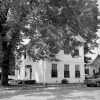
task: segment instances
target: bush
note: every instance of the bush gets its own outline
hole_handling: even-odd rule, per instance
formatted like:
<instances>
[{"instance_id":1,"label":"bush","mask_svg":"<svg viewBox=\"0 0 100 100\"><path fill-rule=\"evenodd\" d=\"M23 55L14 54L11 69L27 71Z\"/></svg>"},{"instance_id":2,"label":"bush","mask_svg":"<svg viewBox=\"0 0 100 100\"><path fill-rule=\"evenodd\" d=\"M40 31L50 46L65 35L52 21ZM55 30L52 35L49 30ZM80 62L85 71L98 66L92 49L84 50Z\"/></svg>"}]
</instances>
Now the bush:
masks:
<instances>
[{"instance_id":1,"label":"bush","mask_svg":"<svg viewBox=\"0 0 100 100\"><path fill-rule=\"evenodd\" d=\"M26 85L30 84L28 85L32 84L35 84L37 82L34 80L17 80L17 83L20 84L28 84Z\"/></svg>"},{"instance_id":2,"label":"bush","mask_svg":"<svg viewBox=\"0 0 100 100\"><path fill-rule=\"evenodd\" d=\"M25 80L25 82L24 80L25 84L35 84L37 82L34 80Z\"/></svg>"},{"instance_id":3,"label":"bush","mask_svg":"<svg viewBox=\"0 0 100 100\"><path fill-rule=\"evenodd\" d=\"M68 80L66 79L64 79L60 82L63 84L68 84Z\"/></svg>"}]
</instances>

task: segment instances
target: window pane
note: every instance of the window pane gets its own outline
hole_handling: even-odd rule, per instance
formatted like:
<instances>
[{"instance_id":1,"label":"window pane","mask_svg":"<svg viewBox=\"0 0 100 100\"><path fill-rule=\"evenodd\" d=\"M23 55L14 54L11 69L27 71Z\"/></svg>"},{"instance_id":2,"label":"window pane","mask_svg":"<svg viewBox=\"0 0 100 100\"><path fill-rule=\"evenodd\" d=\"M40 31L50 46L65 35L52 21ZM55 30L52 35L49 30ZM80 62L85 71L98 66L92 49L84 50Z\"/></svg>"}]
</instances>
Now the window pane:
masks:
<instances>
[{"instance_id":1,"label":"window pane","mask_svg":"<svg viewBox=\"0 0 100 100\"><path fill-rule=\"evenodd\" d=\"M52 64L51 75L51 77L57 77L57 64Z\"/></svg>"},{"instance_id":2,"label":"window pane","mask_svg":"<svg viewBox=\"0 0 100 100\"><path fill-rule=\"evenodd\" d=\"M52 64L52 70L57 70L57 64Z\"/></svg>"},{"instance_id":3,"label":"window pane","mask_svg":"<svg viewBox=\"0 0 100 100\"><path fill-rule=\"evenodd\" d=\"M24 59L26 59L26 52L24 55Z\"/></svg>"},{"instance_id":4,"label":"window pane","mask_svg":"<svg viewBox=\"0 0 100 100\"><path fill-rule=\"evenodd\" d=\"M69 71L69 65L66 65L65 63L64 67L64 71Z\"/></svg>"},{"instance_id":5,"label":"window pane","mask_svg":"<svg viewBox=\"0 0 100 100\"><path fill-rule=\"evenodd\" d=\"M75 71L80 71L80 66L79 65L75 65Z\"/></svg>"},{"instance_id":6,"label":"window pane","mask_svg":"<svg viewBox=\"0 0 100 100\"><path fill-rule=\"evenodd\" d=\"M69 78L70 76L70 72L68 71L64 71L64 77Z\"/></svg>"},{"instance_id":7,"label":"window pane","mask_svg":"<svg viewBox=\"0 0 100 100\"><path fill-rule=\"evenodd\" d=\"M89 76L89 69L85 69L85 74L88 74Z\"/></svg>"},{"instance_id":8,"label":"window pane","mask_svg":"<svg viewBox=\"0 0 100 100\"><path fill-rule=\"evenodd\" d=\"M80 78L80 65L75 65L75 76L76 78Z\"/></svg>"},{"instance_id":9,"label":"window pane","mask_svg":"<svg viewBox=\"0 0 100 100\"><path fill-rule=\"evenodd\" d=\"M80 78L80 71L75 71L75 76L76 78Z\"/></svg>"},{"instance_id":10,"label":"window pane","mask_svg":"<svg viewBox=\"0 0 100 100\"><path fill-rule=\"evenodd\" d=\"M51 70L51 77L57 77L57 70Z\"/></svg>"},{"instance_id":11,"label":"window pane","mask_svg":"<svg viewBox=\"0 0 100 100\"><path fill-rule=\"evenodd\" d=\"M65 47L64 50L64 54L69 54L69 52Z\"/></svg>"},{"instance_id":12,"label":"window pane","mask_svg":"<svg viewBox=\"0 0 100 100\"><path fill-rule=\"evenodd\" d=\"M93 74L95 74L95 70L93 70Z\"/></svg>"}]
</instances>

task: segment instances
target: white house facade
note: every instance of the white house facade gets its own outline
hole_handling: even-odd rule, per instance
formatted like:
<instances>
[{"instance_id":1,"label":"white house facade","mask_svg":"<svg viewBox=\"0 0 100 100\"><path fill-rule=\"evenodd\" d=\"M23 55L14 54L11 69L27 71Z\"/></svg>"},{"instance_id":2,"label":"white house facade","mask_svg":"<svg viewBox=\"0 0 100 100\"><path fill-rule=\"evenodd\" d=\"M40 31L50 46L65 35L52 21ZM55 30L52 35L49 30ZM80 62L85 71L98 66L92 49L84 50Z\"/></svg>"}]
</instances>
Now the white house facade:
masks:
<instances>
[{"instance_id":1,"label":"white house facade","mask_svg":"<svg viewBox=\"0 0 100 100\"><path fill-rule=\"evenodd\" d=\"M54 61L50 62L45 60L46 61L41 60L39 61L33 62L33 60L28 56L27 55L22 57L22 62L21 67L18 67L20 68L15 70L15 75L16 79L25 80L36 80L37 83L62 83L60 82L64 79L66 79L70 82L68 83L79 83L83 82L85 78L84 57L84 51L83 46L80 46L79 49L79 57L75 58L72 57L71 54L67 53L63 50L59 50L61 51L55 56L61 61L53 62Z\"/></svg>"}]
</instances>

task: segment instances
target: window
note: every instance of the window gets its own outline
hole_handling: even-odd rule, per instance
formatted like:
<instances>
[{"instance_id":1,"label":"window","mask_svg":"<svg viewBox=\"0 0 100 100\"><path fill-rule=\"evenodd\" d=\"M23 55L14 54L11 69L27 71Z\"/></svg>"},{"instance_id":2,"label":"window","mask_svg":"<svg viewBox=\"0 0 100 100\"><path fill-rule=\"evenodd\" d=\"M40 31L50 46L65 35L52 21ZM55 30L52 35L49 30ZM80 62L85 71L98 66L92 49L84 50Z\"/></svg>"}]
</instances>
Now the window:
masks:
<instances>
[{"instance_id":1,"label":"window","mask_svg":"<svg viewBox=\"0 0 100 100\"><path fill-rule=\"evenodd\" d=\"M64 65L64 76L65 78L69 78L70 77L69 66L70 65Z\"/></svg>"},{"instance_id":2,"label":"window","mask_svg":"<svg viewBox=\"0 0 100 100\"><path fill-rule=\"evenodd\" d=\"M56 54L58 54L58 52L57 48L52 48L51 51L51 53Z\"/></svg>"},{"instance_id":3,"label":"window","mask_svg":"<svg viewBox=\"0 0 100 100\"><path fill-rule=\"evenodd\" d=\"M100 67L99 69L99 74L100 72Z\"/></svg>"},{"instance_id":4,"label":"window","mask_svg":"<svg viewBox=\"0 0 100 100\"><path fill-rule=\"evenodd\" d=\"M93 70L93 74L95 74L95 70Z\"/></svg>"},{"instance_id":5,"label":"window","mask_svg":"<svg viewBox=\"0 0 100 100\"><path fill-rule=\"evenodd\" d=\"M89 76L89 69L85 69L85 74L88 74Z\"/></svg>"},{"instance_id":6,"label":"window","mask_svg":"<svg viewBox=\"0 0 100 100\"><path fill-rule=\"evenodd\" d=\"M69 54L69 52L65 47L64 50L64 54Z\"/></svg>"},{"instance_id":7,"label":"window","mask_svg":"<svg viewBox=\"0 0 100 100\"><path fill-rule=\"evenodd\" d=\"M26 59L26 52L24 55L24 59Z\"/></svg>"},{"instance_id":8,"label":"window","mask_svg":"<svg viewBox=\"0 0 100 100\"><path fill-rule=\"evenodd\" d=\"M79 57L79 51L80 50L76 49L72 52L72 57L75 58Z\"/></svg>"},{"instance_id":9,"label":"window","mask_svg":"<svg viewBox=\"0 0 100 100\"><path fill-rule=\"evenodd\" d=\"M57 77L57 64L52 64L51 77Z\"/></svg>"},{"instance_id":10,"label":"window","mask_svg":"<svg viewBox=\"0 0 100 100\"><path fill-rule=\"evenodd\" d=\"M76 78L80 78L80 66L79 65L75 65L75 76Z\"/></svg>"}]
</instances>

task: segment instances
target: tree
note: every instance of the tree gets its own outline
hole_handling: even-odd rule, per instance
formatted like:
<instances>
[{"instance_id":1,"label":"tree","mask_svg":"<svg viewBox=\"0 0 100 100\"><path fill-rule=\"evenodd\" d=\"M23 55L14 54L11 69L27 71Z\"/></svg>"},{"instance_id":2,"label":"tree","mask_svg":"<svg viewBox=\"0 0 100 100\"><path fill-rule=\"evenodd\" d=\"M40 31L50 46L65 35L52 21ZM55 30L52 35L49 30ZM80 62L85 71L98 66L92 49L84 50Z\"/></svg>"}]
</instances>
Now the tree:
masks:
<instances>
[{"instance_id":1,"label":"tree","mask_svg":"<svg viewBox=\"0 0 100 100\"><path fill-rule=\"evenodd\" d=\"M97 20L98 15L98 11L96 3L96 1L90 0L0 0L0 9L1 7L0 16L0 41L2 56L1 55L2 59L1 65L2 69L2 77L1 81L2 85L8 85L8 70L15 53L16 51L16 54L24 54L27 50L27 52L33 59L34 60L46 59L52 61L52 60L56 60L55 53L62 49L66 48L69 52L73 53L73 50L77 50L77 46L83 45L78 41L75 38L75 36L79 35L83 37L86 41L86 46L89 42L93 47L98 36L94 33L97 31L98 19ZM23 40L24 39L29 39L30 41L28 45L26 45L22 44Z\"/></svg>"}]
</instances>

